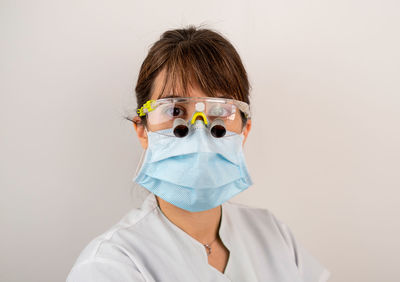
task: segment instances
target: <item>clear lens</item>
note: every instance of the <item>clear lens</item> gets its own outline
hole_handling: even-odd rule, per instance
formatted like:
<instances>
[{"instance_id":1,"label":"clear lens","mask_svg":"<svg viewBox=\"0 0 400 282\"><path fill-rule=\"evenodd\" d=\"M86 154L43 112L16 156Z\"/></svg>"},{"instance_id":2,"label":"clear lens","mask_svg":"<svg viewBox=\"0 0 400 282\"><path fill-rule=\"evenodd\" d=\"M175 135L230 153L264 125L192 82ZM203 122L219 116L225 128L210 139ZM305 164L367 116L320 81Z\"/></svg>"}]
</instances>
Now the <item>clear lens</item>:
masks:
<instances>
[{"instance_id":1,"label":"clear lens","mask_svg":"<svg viewBox=\"0 0 400 282\"><path fill-rule=\"evenodd\" d=\"M246 103L230 99L203 97L183 97L181 98L169 98L156 100L151 106L152 110L146 113L148 130L155 132L159 132L162 134L173 135L173 130L175 119L180 119L180 124L182 124L181 118L189 128L197 119L203 120L204 124L209 127L213 122L216 119L222 120L227 131L238 133L242 131L241 109L244 110L246 115L249 115L248 106Z\"/></svg>"}]
</instances>

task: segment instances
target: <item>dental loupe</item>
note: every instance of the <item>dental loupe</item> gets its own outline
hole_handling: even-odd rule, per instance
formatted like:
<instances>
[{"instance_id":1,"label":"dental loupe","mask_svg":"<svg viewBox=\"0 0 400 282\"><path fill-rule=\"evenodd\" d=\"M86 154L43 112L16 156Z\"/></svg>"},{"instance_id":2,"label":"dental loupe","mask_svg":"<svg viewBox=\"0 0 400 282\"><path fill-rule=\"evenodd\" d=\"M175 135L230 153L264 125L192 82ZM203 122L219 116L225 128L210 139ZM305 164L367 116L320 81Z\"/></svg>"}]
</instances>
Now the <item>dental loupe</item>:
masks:
<instances>
[{"instance_id":1,"label":"dental loupe","mask_svg":"<svg viewBox=\"0 0 400 282\"><path fill-rule=\"evenodd\" d=\"M189 131L193 130L193 126L195 126L196 119L200 116L213 137L218 138L225 136L226 130L225 124L223 120L218 118L214 119L212 123L209 125L207 117L204 113L205 107L204 103L196 103L195 108L196 110L192 117L190 121L186 122L184 119L180 118L175 119L173 125L173 132L176 137L182 138L188 135Z\"/></svg>"},{"instance_id":2,"label":"dental loupe","mask_svg":"<svg viewBox=\"0 0 400 282\"><path fill-rule=\"evenodd\" d=\"M178 118L174 120L173 128L173 132L176 137L182 138L188 135L189 131L194 129L193 128L193 124L189 120L187 123L184 119ZM222 119L216 119L209 125L207 124L206 126L209 130L212 136L216 138L220 138L226 135L226 130L224 122Z\"/></svg>"}]
</instances>

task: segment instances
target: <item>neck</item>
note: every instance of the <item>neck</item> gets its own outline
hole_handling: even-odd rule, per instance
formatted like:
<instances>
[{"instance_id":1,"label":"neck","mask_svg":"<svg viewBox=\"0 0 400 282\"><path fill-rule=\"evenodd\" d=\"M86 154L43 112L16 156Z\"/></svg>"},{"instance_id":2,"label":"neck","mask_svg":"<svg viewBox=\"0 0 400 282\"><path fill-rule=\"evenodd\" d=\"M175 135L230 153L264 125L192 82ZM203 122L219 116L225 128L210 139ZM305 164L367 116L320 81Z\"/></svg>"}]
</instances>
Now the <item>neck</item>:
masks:
<instances>
[{"instance_id":1,"label":"neck","mask_svg":"<svg viewBox=\"0 0 400 282\"><path fill-rule=\"evenodd\" d=\"M178 227L184 231L189 235L198 241L203 244L208 244L212 242L215 238L219 237L219 228L221 216L221 206L219 206L209 210L197 212L191 212L180 208L162 199L155 195L159 207L166 217L173 223Z\"/></svg>"}]
</instances>

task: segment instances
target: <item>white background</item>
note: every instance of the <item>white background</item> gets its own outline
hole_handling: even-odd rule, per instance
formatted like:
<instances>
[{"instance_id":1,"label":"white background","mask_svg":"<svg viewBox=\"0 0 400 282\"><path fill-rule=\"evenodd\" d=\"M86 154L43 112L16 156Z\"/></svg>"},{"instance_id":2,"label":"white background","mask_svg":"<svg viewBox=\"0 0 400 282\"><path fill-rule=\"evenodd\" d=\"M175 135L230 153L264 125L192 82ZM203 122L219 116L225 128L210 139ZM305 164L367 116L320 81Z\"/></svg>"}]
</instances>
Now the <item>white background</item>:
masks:
<instances>
[{"instance_id":1,"label":"white background","mask_svg":"<svg viewBox=\"0 0 400 282\"><path fill-rule=\"evenodd\" d=\"M123 119L124 108L135 105L133 92L140 66L150 46L167 29L201 24L222 32L236 47L247 69L252 87L253 127L246 144L246 160L255 184L232 201L269 209L291 228L297 238L332 274L330 281L394 282L399 280L398 255L400 249L399 192L400 148L399 24L399 2L387 0L283 1L87 1L1 1L0 5L0 189L0 281L64 281L79 253L89 241L112 226L137 203L131 195L132 179L142 151L131 124Z\"/></svg>"}]
</instances>

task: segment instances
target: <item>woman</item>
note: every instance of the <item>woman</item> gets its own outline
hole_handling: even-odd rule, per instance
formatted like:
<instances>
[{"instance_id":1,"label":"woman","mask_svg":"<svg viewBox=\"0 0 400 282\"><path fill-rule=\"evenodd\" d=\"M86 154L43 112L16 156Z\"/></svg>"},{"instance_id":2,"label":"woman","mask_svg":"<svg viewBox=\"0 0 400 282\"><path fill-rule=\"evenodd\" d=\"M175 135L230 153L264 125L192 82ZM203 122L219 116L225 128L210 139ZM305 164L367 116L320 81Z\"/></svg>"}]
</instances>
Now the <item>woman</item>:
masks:
<instances>
[{"instance_id":1,"label":"woman","mask_svg":"<svg viewBox=\"0 0 400 282\"><path fill-rule=\"evenodd\" d=\"M85 281L230 281L318 282L327 281L330 272L297 243L288 227L267 210L234 203L228 200L252 184L245 162L242 149L251 128L251 115L249 107L249 82L241 60L234 47L221 35L214 31L190 26L186 28L166 31L151 48L141 67L136 88L138 115L131 119L141 144L146 151L142 165L134 180L150 192L140 208L131 210L118 224L88 244L77 260L66 281L72 282Z\"/></svg>"}]
</instances>

